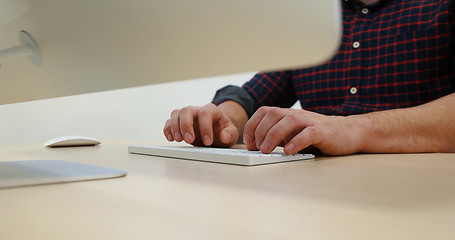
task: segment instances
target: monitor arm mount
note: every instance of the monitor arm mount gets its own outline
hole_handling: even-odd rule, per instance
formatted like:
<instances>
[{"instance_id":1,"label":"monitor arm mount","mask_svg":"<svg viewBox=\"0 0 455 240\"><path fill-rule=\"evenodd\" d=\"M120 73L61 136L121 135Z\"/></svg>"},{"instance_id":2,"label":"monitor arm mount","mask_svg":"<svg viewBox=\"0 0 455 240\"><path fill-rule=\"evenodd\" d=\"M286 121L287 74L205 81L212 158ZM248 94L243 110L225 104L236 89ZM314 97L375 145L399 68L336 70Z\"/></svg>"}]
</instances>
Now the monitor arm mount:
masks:
<instances>
[{"instance_id":1,"label":"monitor arm mount","mask_svg":"<svg viewBox=\"0 0 455 240\"><path fill-rule=\"evenodd\" d=\"M20 31L19 33L19 37L21 44L21 45L16 46L9 48L1 50L0 51L0 59L9 56L28 56L29 60L34 64L37 66L40 66L42 62L42 58L37 45L31 36L25 31Z\"/></svg>"}]
</instances>

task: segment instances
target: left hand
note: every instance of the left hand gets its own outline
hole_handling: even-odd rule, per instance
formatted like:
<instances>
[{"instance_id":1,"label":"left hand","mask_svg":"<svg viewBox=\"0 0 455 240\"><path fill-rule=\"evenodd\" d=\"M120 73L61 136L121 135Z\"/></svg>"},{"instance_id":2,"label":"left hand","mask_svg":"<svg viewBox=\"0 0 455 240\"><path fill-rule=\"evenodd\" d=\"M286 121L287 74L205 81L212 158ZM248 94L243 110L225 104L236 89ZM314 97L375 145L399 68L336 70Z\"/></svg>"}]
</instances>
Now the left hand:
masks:
<instances>
[{"instance_id":1,"label":"left hand","mask_svg":"<svg viewBox=\"0 0 455 240\"><path fill-rule=\"evenodd\" d=\"M243 137L243 140L248 150L259 150L264 153L270 153L278 146L282 146L285 153L290 154L294 154L306 148L311 146L315 147L325 154L332 155L343 155L355 153L361 149L361 145L363 141L360 126L354 122L356 118L337 116L328 116L304 110L277 108L278 107L260 107L246 124Z\"/></svg>"}]
</instances>

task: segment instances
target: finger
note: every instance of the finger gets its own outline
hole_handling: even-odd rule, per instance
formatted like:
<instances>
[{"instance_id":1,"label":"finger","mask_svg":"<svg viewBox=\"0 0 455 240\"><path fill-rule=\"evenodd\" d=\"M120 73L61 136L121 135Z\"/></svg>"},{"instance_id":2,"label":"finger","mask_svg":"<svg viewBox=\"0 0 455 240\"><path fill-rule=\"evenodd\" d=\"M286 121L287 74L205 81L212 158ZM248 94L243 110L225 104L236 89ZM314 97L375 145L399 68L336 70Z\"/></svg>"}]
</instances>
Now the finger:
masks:
<instances>
[{"instance_id":1,"label":"finger","mask_svg":"<svg viewBox=\"0 0 455 240\"><path fill-rule=\"evenodd\" d=\"M199 109L198 113L198 117L199 129L203 144L206 146L209 146L213 144L214 135L213 130L213 124L219 116L220 112L214 104L208 104Z\"/></svg>"},{"instance_id":2,"label":"finger","mask_svg":"<svg viewBox=\"0 0 455 240\"><path fill-rule=\"evenodd\" d=\"M170 126L171 132L175 141L180 142L183 140L182 134L181 134L179 121L180 110L174 110L171 114L170 122Z\"/></svg>"},{"instance_id":3,"label":"finger","mask_svg":"<svg viewBox=\"0 0 455 240\"><path fill-rule=\"evenodd\" d=\"M295 133L301 131L297 125L297 121L292 117L286 116L279 121L270 128L267 132L262 143L259 148L261 152L265 153L269 153L273 151L277 146L288 141L288 140L293 138L297 134Z\"/></svg>"},{"instance_id":4,"label":"finger","mask_svg":"<svg viewBox=\"0 0 455 240\"><path fill-rule=\"evenodd\" d=\"M265 153L269 153L269 150L262 150L265 149L270 149L270 153L276 146L271 147L270 143L265 142L267 135L269 139L275 137L281 137L282 133L277 132L290 127L283 124L287 123L282 123L277 126L276 125L283 119L285 115L282 110L283 109L277 108L270 108L264 116L258 125L255 132L255 137L256 147ZM283 139L281 138L279 139L275 139L272 141L278 143ZM269 136L270 132L273 128L272 136ZM290 124L295 124L291 122Z\"/></svg>"},{"instance_id":5,"label":"finger","mask_svg":"<svg viewBox=\"0 0 455 240\"><path fill-rule=\"evenodd\" d=\"M165 136L168 141L174 141L174 140L170 127L170 122L172 121L168 120L165 123L165 125L163 129L163 132Z\"/></svg>"},{"instance_id":6,"label":"finger","mask_svg":"<svg viewBox=\"0 0 455 240\"><path fill-rule=\"evenodd\" d=\"M320 143L322 139L322 134L319 128L318 128L314 126L310 126L305 128L293 138L285 145L283 150L287 154L294 154L312 145L316 145Z\"/></svg>"},{"instance_id":7,"label":"finger","mask_svg":"<svg viewBox=\"0 0 455 240\"><path fill-rule=\"evenodd\" d=\"M248 150L256 150L258 149L256 145L255 138L255 132L257 128L257 127L267 112L267 107L260 107L247 122L245 125L244 130L243 137L243 141L245 145Z\"/></svg>"},{"instance_id":8,"label":"finger","mask_svg":"<svg viewBox=\"0 0 455 240\"><path fill-rule=\"evenodd\" d=\"M191 107L186 107L180 110L179 119L180 130L183 138L187 143L191 144L193 143L195 139L194 126L194 119L197 114L197 112L198 108L190 106Z\"/></svg>"}]
</instances>

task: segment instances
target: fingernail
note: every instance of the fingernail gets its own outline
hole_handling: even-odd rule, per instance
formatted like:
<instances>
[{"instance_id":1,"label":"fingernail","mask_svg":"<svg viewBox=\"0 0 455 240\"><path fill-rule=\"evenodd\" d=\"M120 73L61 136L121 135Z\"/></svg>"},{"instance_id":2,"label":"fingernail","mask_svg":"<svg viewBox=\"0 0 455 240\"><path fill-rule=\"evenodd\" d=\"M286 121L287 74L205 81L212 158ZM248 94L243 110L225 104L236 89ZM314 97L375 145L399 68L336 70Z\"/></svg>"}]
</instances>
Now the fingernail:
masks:
<instances>
[{"instance_id":1,"label":"fingernail","mask_svg":"<svg viewBox=\"0 0 455 240\"><path fill-rule=\"evenodd\" d=\"M286 152L295 152L295 145L292 143L290 143L286 145L285 148Z\"/></svg>"},{"instance_id":2,"label":"fingernail","mask_svg":"<svg viewBox=\"0 0 455 240\"><path fill-rule=\"evenodd\" d=\"M205 135L203 138L204 145L208 146L212 144L211 143L209 136Z\"/></svg>"},{"instance_id":3,"label":"fingernail","mask_svg":"<svg viewBox=\"0 0 455 240\"><path fill-rule=\"evenodd\" d=\"M185 135L185 141L189 143L192 142L193 138L193 136L188 132L186 132Z\"/></svg>"},{"instance_id":4,"label":"fingernail","mask_svg":"<svg viewBox=\"0 0 455 240\"><path fill-rule=\"evenodd\" d=\"M261 152L268 153L270 152L269 145L265 143L264 144L263 143L259 149L261 150Z\"/></svg>"},{"instance_id":5,"label":"fingernail","mask_svg":"<svg viewBox=\"0 0 455 240\"><path fill-rule=\"evenodd\" d=\"M183 139L180 133L178 132L176 132L175 135L175 140L180 142L180 141L184 140Z\"/></svg>"},{"instance_id":6,"label":"fingernail","mask_svg":"<svg viewBox=\"0 0 455 240\"><path fill-rule=\"evenodd\" d=\"M230 141L232 139L232 135L228 132L225 132L225 140Z\"/></svg>"},{"instance_id":7,"label":"fingernail","mask_svg":"<svg viewBox=\"0 0 455 240\"><path fill-rule=\"evenodd\" d=\"M166 136L168 141L173 141L173 137L172 134L169 134Z\"/></svg>"}]
</instances>

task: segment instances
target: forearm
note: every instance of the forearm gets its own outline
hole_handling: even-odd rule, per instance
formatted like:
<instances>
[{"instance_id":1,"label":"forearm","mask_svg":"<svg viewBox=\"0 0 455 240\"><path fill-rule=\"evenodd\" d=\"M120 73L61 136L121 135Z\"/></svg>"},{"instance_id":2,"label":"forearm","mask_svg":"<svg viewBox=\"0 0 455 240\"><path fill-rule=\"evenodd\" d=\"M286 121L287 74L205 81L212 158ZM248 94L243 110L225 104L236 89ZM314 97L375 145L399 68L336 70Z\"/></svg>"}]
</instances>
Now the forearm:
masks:
<instances>
[{"instance_id":1,"label":"forearm","mask_svg":"<svg viewBox=\"0 0 455 240\"><path fill-rule=\"evenodd\" d=\"M248 116L244 108L238 103L234 101L226 101L218 105L218 106L231 120L239 132L239 138L238 142L241 142L243 134L244 127L246 123L248 120Z\"/></svg>"},{"instance_id":2,"label":"forearm","mask_svg":"<svg viewBox=\"0 0 455 240\"><path fill-rule=\"evenodd\" d=\"M445 97L417 107L376 112L348 117L354 124L358 125L357 132L359 143L359 152L380 153L380 152L389 153L424 152L455 152L455 93Z\"/></svg>"}]
</instances>

